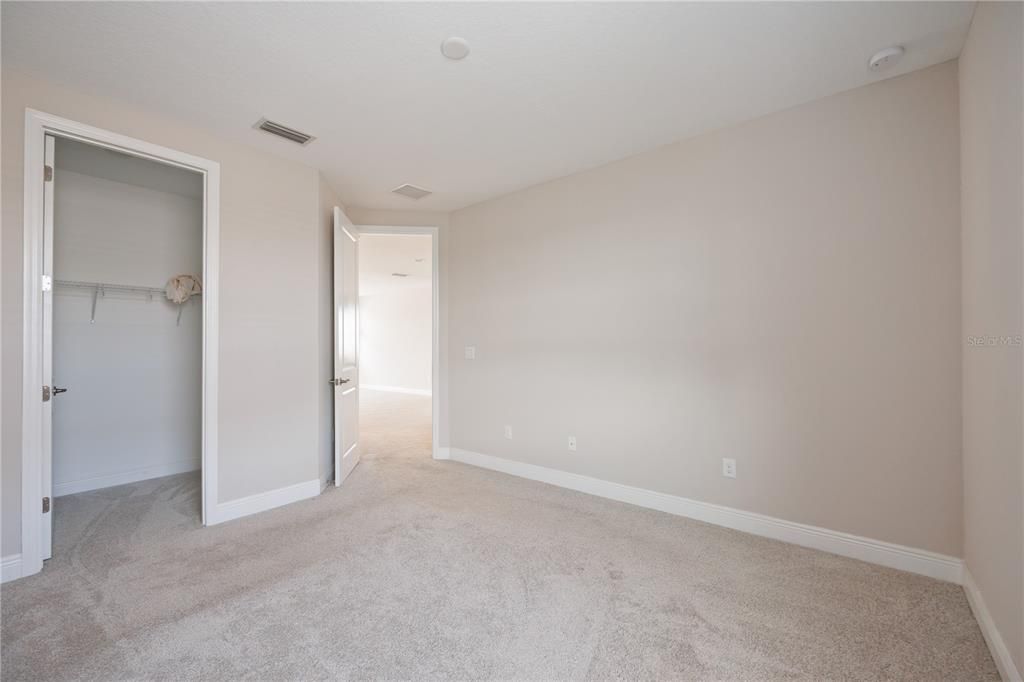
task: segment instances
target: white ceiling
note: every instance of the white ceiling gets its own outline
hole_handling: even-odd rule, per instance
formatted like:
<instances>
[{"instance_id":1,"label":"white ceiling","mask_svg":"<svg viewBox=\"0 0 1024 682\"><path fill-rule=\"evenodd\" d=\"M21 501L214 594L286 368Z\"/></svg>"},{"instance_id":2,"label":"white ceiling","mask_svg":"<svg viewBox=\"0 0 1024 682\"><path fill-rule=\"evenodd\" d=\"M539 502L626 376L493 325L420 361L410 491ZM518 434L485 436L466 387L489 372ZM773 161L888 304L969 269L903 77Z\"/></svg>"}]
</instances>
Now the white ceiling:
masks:
<instances>
[{"instance_id":1,"label":"white ceiling","mask_svg":"<svg viewBox=\"0 0 1024 682\"><path fill-rule=\"evenodd\" d=\"M753 117L954 58L963 45L973 9L971 2L717 3L2 3L2 63L38 73L86 90L169 113L237 140L320 168L348 206L450 210ZM304 148L250 128L262 115L318 137ZM891 72L869 73L866 61L879 47L904 44L908 54ZM442 39L455 35L467 38L472 52L463 62L448 61L439 52ZM416 202L389 192L406 181L435 192Z\"/></svg>"},{"instance_id":2,"label":"white ceiling","mask_svg":"<svg viewBox=\"0 0 1024 682\"><path fill-rule=\"evenodd\" d=\"M428 235L384 235L362 234L359 241L359 281L360 295L372 295L403 288L429 288L432 284L432 238ZM395 277L392 273L405 273L408 277Z\"/></svg>"}]
</instances>

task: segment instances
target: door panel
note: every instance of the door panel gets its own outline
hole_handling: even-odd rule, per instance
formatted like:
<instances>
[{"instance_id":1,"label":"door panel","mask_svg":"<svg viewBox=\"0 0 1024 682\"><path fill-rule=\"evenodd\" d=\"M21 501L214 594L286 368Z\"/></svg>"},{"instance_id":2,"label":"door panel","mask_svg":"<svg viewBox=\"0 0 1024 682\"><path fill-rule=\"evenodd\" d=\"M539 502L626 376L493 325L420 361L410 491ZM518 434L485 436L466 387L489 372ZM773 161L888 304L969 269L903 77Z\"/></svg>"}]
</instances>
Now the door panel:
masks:
<instances>
[{"instance_id":1,"label":"door panel","mask_svg":"<svg viewBox=\"0 0 1024 682\"><path fill-rule=\"evenodd\" d=\"M356 466L360 456L358 433L359 426L358 327L358 233L341 210L337 206L334 210L334 338L335 353L333 382L335 392L334 411L335 439L335 486L340 485Z\"/></svg>"},{"instance_id":2,"label":"door panel","mask_svg":"<svg viewBox=\"0 0 1024 682\"><path fill-rule=\"evenodd\" d=\"M42 403L42 496L50 500L49 512L43 514L41 541L41 553L44 560L52 558L53 512L54 505L52 485L52 413L56 396L51 390L54 385L52 348L53 314L53 278L54 192L57 179L54 168L55 156L55 138L50 135L45 135L45 165L47 169L44 188L43 229L43 255L42 272L51 278L50 290L43 293L42 330L42 384L51 389L50 399Z\"/></svg>"}]
</instances>

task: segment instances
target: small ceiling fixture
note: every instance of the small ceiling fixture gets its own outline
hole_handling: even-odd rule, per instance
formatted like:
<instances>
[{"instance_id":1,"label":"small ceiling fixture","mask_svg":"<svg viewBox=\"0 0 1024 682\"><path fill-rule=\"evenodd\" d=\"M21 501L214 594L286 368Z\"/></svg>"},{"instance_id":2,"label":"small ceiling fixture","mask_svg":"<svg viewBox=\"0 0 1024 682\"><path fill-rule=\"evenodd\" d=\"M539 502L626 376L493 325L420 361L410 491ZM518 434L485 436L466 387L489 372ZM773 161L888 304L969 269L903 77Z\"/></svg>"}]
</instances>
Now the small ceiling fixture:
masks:
<instances>
[{"instance_id":1,"label":"small ceiling fixture","mask_svg":"<svg viewBox=\"0 0 1024 682\"><path fill-rule=\"evenodd\" d=\"M312 136L293 129L278 123L272 122L265 118L262 118L253 126L258 129L283 138L301 145L306 145L316 138Z\"/></svg>"},{"instance_id":2,"label":"small ceiling fixture","mask_svg":"<svg viewBox=\"0 0 1024 682\"><path fill-rule=\"evenodd\" d=\"M887 69L896 64L902 58L905 53L905 49L901 46L892 46L879 51L871 57L868 64L869 70L877 72Z\"/></svg>"},{"instance_id":3,"label":"small ceiling fixture","mask_svg":"<svg viewBox=\"0 0 1024 682\"><path fill-rule=\"evenodd\" d=\"M404 184L392 190L392 192L414 200L420 199L431 194L432 192L423 188L409 184Z\"/></svg>"},{"instance_id":4,"label":"small ceiling fixture","mask_svg":"<svg viewBox=\"0 0 1024 682\"><path fill-rule=\"evenodd\" d=\"M441 51L444 56L453 60L463 60L469 53L469 46L465 39L458 37L450 37L442 42L441 47Z\"/></svg>"}]
</instances>

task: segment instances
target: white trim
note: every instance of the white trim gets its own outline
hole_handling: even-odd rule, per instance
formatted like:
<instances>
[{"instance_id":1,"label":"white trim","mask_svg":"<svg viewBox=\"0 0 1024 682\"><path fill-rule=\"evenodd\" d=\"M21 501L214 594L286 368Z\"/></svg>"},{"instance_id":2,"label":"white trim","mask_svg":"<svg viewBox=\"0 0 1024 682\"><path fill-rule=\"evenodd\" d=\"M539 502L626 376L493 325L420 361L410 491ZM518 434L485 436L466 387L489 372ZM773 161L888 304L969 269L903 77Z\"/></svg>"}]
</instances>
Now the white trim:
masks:
<instances>
[{"instance_id":1,"label":"white trim","mask_svg":"<svg viewBox=\"0 0 1024 682\"><path fill-rule=\"evenodd\" d=\"M4 557L0 561L0 582L5 583L23 577L21 554L16 554Z\"/></svg>"},{"instance_id":2,"label":"white trim","mask_svg":"<svg viewBox=\"0 0 1024 682\"><path fill-rule=\"evenodd\" d=\"M441 292L439 254L439 228L435 226L374 226L362 225L357 227L360 233L388 236L413 235L430 235L432 239L432 377L430 393L432 397L432 459L448 459L441 454L440 437L440 421L442 384L447 379L441 374L440 357L440 308Z\"/></svg>"},{"instance_id":3,"label":"white trim","mask_svg":"<svg viewBox=\"0 0 1024 682\"><path fill-rule=\"evenodd\" d=\"M203 356L202 435L202 513L205 524L208 511L217 506L217 459L219 249L220 221L220 167L217 162L31 109L25 109L24 165L24 201L24 257L23 290L24 303L22 421L22 529L21 570L23 575L31 575L42 570L42 523L45 518L41 511L42 485L42 403L40 399L42 370L41 337L42 294L40 285L42 273L43 181L43 145L47 134L75 140L202 173L204 177L203 223L204 227Z\"/></svg>"},{"instance_id":4,"label":"white trim","mask_svg":"<svg viewBox=\"0 0 1024 682\"><path fill-rule=\"evenodd\" d=\"M606 481L582 475L463 450L451 447L452 460L598 496L697 520L749 533L959 584L962 578L962 560L954 557L813 526L793 522L728 507Z\"/></svg>"},{"instance_id":5,"label":"white trim","mask_svg":"<svg viewBox=\"0 0 1024 682\"><path fill-rule=\"evenodd\" d=\"M169 462L112 474L108 474L60 483L53 483L53 494L55 498L67 495L131 483L161 477L201 470L201 459L194 457L179 459Z\"/></svg>"},{"instance_id":6,"label":"white trim","mask_svg":"<svg viewBox=\"0 0 1024 682\"><path fill-rule=\"evenodd\" d=\"M289 504L306 499L317 497L321 491L321 481L319 477L311 480L285 487L218 504L208 515L207 525L213 525L229 521Z\"/></svg>"},{"instance_id":7,"label":"white trim","mask_svg":"<svg viewBox=\"0 0 1024 682\"><path fill-rule=\"evenodd\" d=\"M431 396L433 392L429 389L420 389L391 386L375 385L361 384L360 389L413 395L426 396Z\"/></svg>"},{"instance_id":8,"label":"white trim","mask_svg":"<svg viewBox=\"0 0 1024 682\"><path fill-rule=\"evenodd\" d=\"M982 595L967 566L965 566L963 572L963 586L969 603L1000 674L1004 682L1022 682L1022 678L1013 661L1007 646L996 626L986 605Z\"/></svg>"},{"instance_id":9,"label":"white trim","mask_svg":"<svg viewBox=\"0 0 1024 682\"><path fill-rule=\"evenodd\" d=\"M451 460L451 447L441 447L435 459L442 460Z\"/></svg>"}]
</instances>

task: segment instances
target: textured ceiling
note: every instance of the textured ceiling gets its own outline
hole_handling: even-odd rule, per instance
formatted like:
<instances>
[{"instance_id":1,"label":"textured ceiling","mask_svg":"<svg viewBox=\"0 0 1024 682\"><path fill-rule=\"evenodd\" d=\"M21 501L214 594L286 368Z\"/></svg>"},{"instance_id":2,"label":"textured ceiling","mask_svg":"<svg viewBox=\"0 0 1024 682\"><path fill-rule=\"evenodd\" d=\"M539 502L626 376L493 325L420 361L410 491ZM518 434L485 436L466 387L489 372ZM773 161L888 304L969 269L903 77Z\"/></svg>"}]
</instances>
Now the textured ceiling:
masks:
<instances>
[{"instance_id":1,"label":"textured ceiling","mask_svg":"<svg viewBox=\"0 0 1024 682\"><path fill-rule=\"evenodd\" d=\"M318 167L349 206L450 210L681 139L959 56L974 5L934 2L765 3L2 3L2 55L4 66L31 71L87 91L162 111L242 142ZM250 128L262 115L317 136L311 146L299 147ZM892 43L907 46L907 57L890 72L873 74L865 66L873 52ZM439 52L440 41L454 34L468 39L472 53L462 62L447 61ZM433 190L434 195L415 202L389 192L405 181Z\"/></svg>"}]
</instances>

